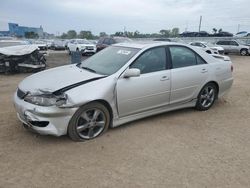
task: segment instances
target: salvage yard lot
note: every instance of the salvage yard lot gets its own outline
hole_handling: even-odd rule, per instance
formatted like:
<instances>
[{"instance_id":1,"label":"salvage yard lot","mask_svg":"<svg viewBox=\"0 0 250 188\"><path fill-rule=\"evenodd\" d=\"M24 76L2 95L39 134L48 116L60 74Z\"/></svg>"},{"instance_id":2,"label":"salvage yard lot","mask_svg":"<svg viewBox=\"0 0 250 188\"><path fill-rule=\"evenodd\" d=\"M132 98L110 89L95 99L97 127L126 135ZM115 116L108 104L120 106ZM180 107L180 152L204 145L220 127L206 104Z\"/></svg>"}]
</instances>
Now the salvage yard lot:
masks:
<instances>
[{"instance_id":1,"label":"salvage yard lot","mask_svg":"<svg viewBox=\"0 0 250 188\"><path fill-rule=\"evenodd\" d=\"M201 112L191 109L187 109L166 113L130 123L110 130L102 136L94 140L82 143L73 142L66 136L60 137L42 136L26 131L18 120L13 106L12 97L19 82L30 74L0 75L0 184L0 188L17 187L118 187L218 187L249 187L250 183L250 82L250 57L231 56L234 67L234 84L229 94L220 99L216 103L209 111ZM51 52L47 58L48 69L70 63L70 58L66 52Z\"/></svg>"}]
</instances>

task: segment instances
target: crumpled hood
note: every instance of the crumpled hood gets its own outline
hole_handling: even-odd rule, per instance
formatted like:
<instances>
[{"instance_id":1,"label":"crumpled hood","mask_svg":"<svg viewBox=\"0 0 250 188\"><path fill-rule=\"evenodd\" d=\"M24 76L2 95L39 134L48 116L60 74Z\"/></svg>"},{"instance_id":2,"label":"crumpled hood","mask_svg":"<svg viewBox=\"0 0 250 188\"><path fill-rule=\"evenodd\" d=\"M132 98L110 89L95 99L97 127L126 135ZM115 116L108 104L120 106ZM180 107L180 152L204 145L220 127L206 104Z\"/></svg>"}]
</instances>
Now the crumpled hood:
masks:
<instances>
[{"instance_id":1,"label":"crumpled hood","mask_svg":"<svg viewBox=\"0 0 250 188\"><path fill-rule=\"evenodd\" d=\"M103 75L95 74L83 69L79 68L75 65L65 65L67 66L63 66L55 68L54 68L34 74L26 78L20 83L18 87L23 91L25 92L36 93L40 93L41 91L52 92L56 91L65 87L81 82L90 80L95 78L99 78L103 77Z\"/></svg>"},{"instance_id":2,"label":"crumpled hood","mask_svg":"<svg viewBox=\"0 0 250 188\"><path fill-rule=\"evenodd\" d=\"M24 55L29 54L38 49L36 45L16 45L18 46L2 47L0 49L0 53L8 56L14 55L15 56L20 56Z\"/></svg>"}]
</instances>

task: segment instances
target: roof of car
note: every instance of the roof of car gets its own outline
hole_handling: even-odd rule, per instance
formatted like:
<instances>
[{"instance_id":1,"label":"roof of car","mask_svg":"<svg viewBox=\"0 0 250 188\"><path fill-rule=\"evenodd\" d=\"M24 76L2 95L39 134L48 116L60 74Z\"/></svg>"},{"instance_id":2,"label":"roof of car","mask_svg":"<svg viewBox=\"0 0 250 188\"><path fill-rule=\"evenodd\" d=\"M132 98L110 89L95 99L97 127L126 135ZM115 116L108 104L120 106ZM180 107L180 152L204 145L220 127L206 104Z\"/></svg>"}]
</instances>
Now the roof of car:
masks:
<instances>
[{"instance_id":1,"label":"roof of car","mask_svg":"<svg viewBox=\"0 0 250 188\"><path fill-rule=\"evenodd\" d=\"M172 42L156 41L137 42L132 41L134 42L123 43L119 43L112 45L115 46L126 47L133 48L137 48L141 49L146 48L155 47L165 45L180 45L187 46L184 44Z\"/></svg>"}]
</instances>

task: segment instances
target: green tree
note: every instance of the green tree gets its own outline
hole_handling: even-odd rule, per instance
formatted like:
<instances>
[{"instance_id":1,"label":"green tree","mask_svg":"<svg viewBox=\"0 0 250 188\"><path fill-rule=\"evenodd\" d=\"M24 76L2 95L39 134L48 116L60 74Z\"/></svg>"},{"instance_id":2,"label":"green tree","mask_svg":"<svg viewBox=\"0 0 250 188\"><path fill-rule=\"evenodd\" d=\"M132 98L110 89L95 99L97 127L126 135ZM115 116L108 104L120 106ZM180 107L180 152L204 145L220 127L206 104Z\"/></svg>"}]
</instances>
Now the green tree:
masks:
<instances>
[{"instance_id":1,"label":"green tree","mask_svg":"<svg viewBox=\"0 0 250 188\"><path fill-rule=\"evenodd\" d=\"M214 35L216 32L217 34L217 29L215 28L213 28Z\"/></svg>"},{"instance_id":2,"label":"green tree","mask_svg":"<svg viewBox=\"0 0 250 188\"><path fill-rule=\"evenodd\" d=\"M165 30L163 29L158 32L163 36L161 37L170 37L171 35L171 31L169 30Z\"/></svg>"},{"instance_id":3,"label":"green tree","mask_svg":"<svg viewBox=\"0 0 250 188\"><path fill-rule=\"evenodd\" d=\"M108 35L104 32L100 32L99 36L102 37L106 36Z\"/></svg>"},{"instance_id":4,"label":"green tree","mask_svg":"<svg viewBox=\"0 0 250 188\"><path fill-rule=\"evenodd\" d=\"M91 31L80 31L79 36L78 34L78 38L92 39L94 38L94 37Z\"/></svg>"},{"instance_id":5,"label":"green tree","mask_svg":"<svg viewBox=\"0 0 250 188\"><path fill-rule=\"evenodd\" d=\"M67 36L69 39L76 38L77 34L75 30L70 30L67 32Z\"/></svg>"},{"instance_id":6,"label":"green tree","mask_svg":"<svg viewBox=\"0 0 250 188\"><path fill-rule=\"evenodd\" d=\"M68 37L69 36L65 33L64 32L61 36L62 39L67 39Z\"/></svg>"},{"instance_id":7,"label":"green tree","mask_svg":"<svg viewBox=\"0 0 250 188\"><path fill-rule=\"evenodd\" d=\"M171 32L171 37L178 37L179 35L179 28L173 28Z\"/></svg>"}]
</instances>

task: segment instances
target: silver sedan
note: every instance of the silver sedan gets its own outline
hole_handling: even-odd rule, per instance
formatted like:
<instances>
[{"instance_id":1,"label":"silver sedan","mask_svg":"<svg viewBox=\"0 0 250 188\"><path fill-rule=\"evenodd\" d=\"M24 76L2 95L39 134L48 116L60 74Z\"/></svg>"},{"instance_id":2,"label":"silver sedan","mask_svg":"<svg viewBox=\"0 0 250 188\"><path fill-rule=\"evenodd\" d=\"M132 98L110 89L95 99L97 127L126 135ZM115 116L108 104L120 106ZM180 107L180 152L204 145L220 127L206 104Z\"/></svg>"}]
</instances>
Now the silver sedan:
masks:
<instances>
[{"instance_id":1,"label":"silver sedan","mask_svg":"<svg viewBox=\"0 0 250 188\"><path fill-rule=\"evenodd\" d=\"M198 110L208 110L214 103L217 98L223 96L230 88L233 82L232 72L233 68L229 57L217 55L210 55L201 50L194 47L181 44L160 42L161 43L137 43L117 44L107 48L77 65L67 65L44 71L30 76L24 79L19 85L14 97L14 101L18 117L25 127L41 134L60 136L67 134L74 140L79 141L92 139L102 134L110 127L115 127L134 120L169 111L183 108L194 107Z\"/></svg>"}]
</instances>

